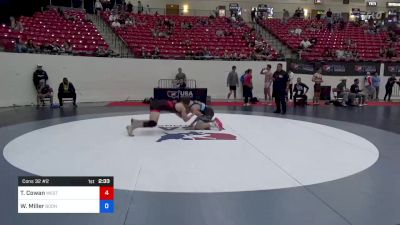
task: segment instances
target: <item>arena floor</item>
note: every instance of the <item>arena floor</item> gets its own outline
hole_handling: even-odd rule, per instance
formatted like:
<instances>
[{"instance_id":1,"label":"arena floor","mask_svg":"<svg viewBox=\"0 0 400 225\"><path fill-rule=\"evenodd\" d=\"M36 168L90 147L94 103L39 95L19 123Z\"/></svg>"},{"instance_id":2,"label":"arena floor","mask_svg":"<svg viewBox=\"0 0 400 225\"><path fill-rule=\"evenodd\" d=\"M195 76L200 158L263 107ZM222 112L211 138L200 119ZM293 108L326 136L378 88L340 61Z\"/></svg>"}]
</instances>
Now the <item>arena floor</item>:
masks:
<instances>
[{"instance_id":1,"label":"arena floor","mask_svg":"<svg viewBox=\"0 0 400 225\"><path fill-rule=\"evenodd\" d=\"M336 107L332 106L306 107L290 107L285 116L273 114L272 106L243 107L239 106L219 106L214 108L225 127L224 131L192 132L180 128L168 130L158 128L137 130L134 137L128 137L124 128L130 117L145 118L148 111L147 107L123 107L98 103L94 104L80 104L76 110L68 105L61 109L26 107L0 109L0 147L3 153L0 159L0 200L0 225L86 225L90 224L141 225L269 225L337 225L346 224L369 225L400 225L400 150L400 106ZM32 175L48 176L115 176L115 212L111 214L17 214L17 176ZM166 125L183 124L173 114L162 114L159 124Z\"/></svg>"}]
</instances>

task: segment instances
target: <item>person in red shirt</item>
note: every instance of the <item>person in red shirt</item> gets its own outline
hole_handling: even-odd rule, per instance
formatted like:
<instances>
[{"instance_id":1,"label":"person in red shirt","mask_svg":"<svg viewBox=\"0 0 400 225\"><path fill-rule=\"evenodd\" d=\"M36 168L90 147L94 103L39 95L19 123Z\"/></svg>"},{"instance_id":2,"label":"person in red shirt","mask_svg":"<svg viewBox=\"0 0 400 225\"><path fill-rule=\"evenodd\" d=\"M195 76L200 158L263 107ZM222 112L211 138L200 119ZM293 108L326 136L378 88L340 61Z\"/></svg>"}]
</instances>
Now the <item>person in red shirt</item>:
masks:
<instances>
[{"instance_id":1,"label":"person in red shirt","mask_svg":"<svg viewBox=\"0 0 400 225\"><path fill-rule=\"evenodd\" d=\"M249 100L253 97L252 92L253 87L252 78L252 70L250 69L248 69L245 74L243 85L243 92L244 102L244 106L250 106Z\"/></svg>"}]
</instances>

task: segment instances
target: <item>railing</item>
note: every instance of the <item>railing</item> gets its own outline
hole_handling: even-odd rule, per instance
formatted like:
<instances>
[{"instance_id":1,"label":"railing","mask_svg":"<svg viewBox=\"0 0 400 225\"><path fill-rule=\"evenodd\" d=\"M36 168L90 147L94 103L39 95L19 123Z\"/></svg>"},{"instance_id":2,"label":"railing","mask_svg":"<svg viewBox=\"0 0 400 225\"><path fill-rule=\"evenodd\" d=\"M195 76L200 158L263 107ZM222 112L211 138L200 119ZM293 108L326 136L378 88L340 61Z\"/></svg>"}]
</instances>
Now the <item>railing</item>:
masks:
<instances>
[{"instance_id":1,"label":"railing","mask_svg":"<svg viewBox=\"0 0 400 225\"><path fill-rule=\"evenodd\" d=\"M177 83L175 79L160 79L158 82L158 88L176 88L178 87ZM189 80L186 80L186 87L189 88L195 88L197 87L196 80L191 79L187 79Z\"/></svg>"},{"instance_id":2,"label":"railing","mask_svg":"<svg viewBox=\"0 0 400 225\"><path fill-rule=\"evenodd\" d=\"M109 38L111 42L110 44L113 44L118 49L120 53L120 57L129 57L130 50L129 49L127 46L126 42L118 35L113 31L113 29L108 22L103 19L102 16L96 15L95 14L92 18L96 21L92 21L100 25L101 28L107 37L109 37ZM127 52L126 53L126 54L123 53Z\"/></svg>"}]
</instances>

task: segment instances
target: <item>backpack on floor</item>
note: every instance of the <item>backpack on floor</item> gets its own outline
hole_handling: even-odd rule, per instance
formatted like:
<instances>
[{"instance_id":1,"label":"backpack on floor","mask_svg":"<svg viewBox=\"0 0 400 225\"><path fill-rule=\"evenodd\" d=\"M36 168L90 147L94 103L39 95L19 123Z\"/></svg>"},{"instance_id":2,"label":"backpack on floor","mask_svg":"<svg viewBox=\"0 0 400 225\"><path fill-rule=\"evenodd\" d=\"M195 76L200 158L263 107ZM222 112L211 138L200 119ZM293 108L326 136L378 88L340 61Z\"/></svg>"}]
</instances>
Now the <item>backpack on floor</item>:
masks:
<instances>
[{"instance_id":1,"label":"backpack on floor","mask_svg":"<svg viewBox=\"0 0 400 225\"><path fill-rule=\"evenodd\" d=\"M254 104L260 101L258 99L257 97L254 97L250 99L250 103Z\"/></svg>"}]
</instances>

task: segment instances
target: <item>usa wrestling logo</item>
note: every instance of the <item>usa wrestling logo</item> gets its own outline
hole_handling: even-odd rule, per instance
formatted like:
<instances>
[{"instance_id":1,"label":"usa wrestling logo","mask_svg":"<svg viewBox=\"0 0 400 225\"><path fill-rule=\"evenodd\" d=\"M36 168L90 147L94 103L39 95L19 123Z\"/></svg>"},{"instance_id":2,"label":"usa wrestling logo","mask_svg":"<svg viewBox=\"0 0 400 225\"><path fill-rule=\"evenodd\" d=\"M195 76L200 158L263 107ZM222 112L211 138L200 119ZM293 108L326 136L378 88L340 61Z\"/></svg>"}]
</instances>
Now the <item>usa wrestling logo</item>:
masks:
<instances>
[{"instance_id":1,"label":"usa wrestling logo","mask_svg":"<svg viewBox=\"0 0 400 225\"><path fill-rule=\"evenodd\" d=\"M157 142L160 142L170 140L236 140L236 136L226 133L217 133L201 132L191 131L193 132L181 133L166 133L157 140Z\"/></svg>"},{"instance_id":2,"label":"usa wrestling logo","mask_svg":"<svg viewBox=\"0 0 400 225\"><path fill-rule=\"evenodd\" d=\"M174 99L178 99L184 97L194 98L193 97L193 92L191 91L183 91L180 90L176 91L167 91L167 96L170 98Z\"/></svg>"}]
</instances>

